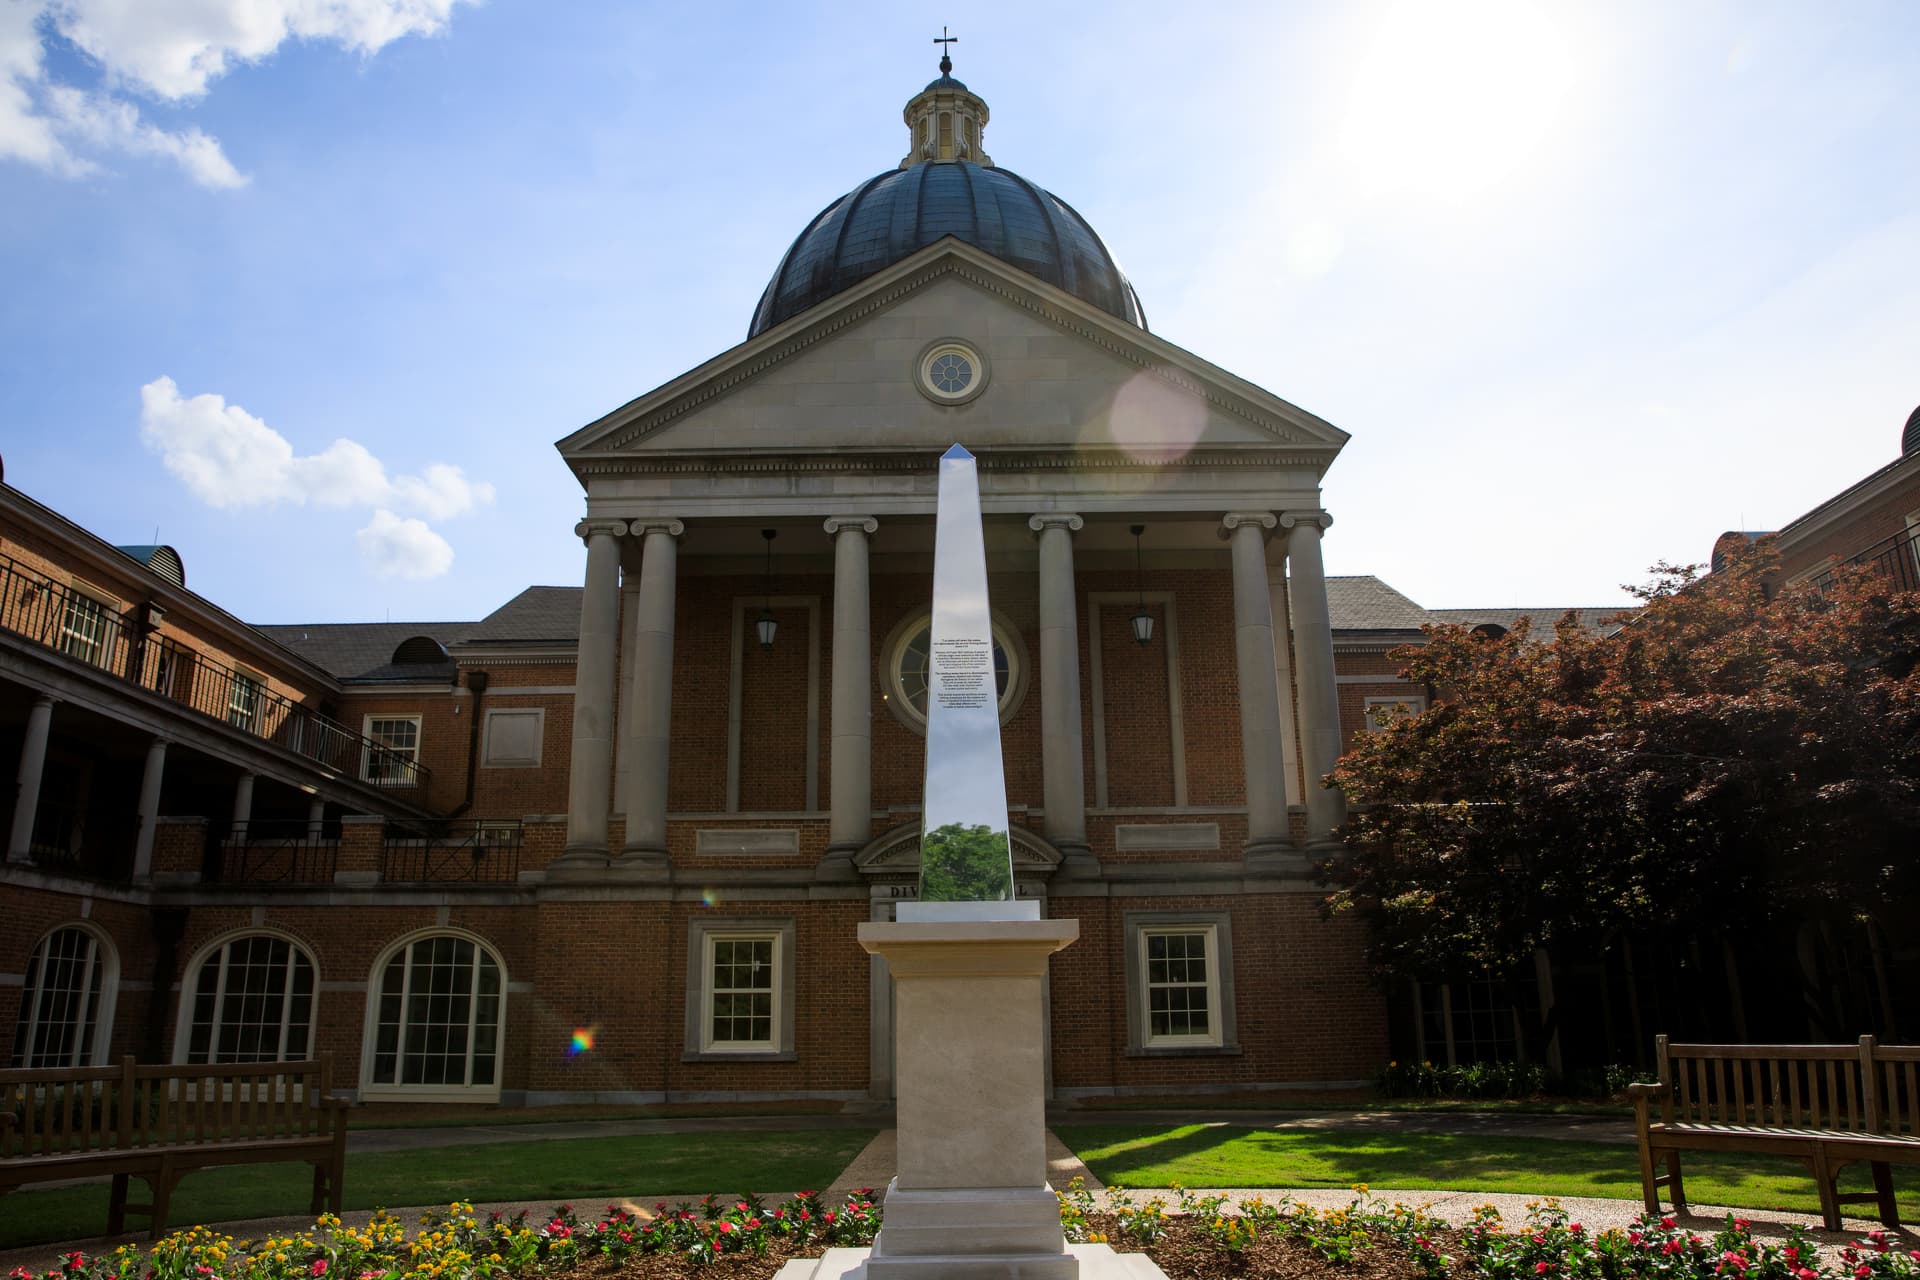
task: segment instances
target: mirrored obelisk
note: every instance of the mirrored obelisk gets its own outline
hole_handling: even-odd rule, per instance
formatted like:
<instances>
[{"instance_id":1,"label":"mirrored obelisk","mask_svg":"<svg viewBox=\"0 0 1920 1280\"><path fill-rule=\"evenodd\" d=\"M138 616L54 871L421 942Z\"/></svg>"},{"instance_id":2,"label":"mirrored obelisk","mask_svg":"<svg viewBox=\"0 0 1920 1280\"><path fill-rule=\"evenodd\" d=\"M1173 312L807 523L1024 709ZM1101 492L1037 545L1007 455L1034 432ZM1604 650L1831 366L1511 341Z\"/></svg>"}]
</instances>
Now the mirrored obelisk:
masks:
<instances>
[{"instance_id":1,"label":"mirrored obelisk","mask_svg":"<svg viewBox=\"0 0 1920 1280\"><path fill-rule=\"evenodd\" d=\"M929 652L925 783L918 901L901 904L896 917L902 921L1039 919L1038 903L1016 901L999 722L999 700L976 459L957 442L940 459Z\"/></svg>"}]
</instances>

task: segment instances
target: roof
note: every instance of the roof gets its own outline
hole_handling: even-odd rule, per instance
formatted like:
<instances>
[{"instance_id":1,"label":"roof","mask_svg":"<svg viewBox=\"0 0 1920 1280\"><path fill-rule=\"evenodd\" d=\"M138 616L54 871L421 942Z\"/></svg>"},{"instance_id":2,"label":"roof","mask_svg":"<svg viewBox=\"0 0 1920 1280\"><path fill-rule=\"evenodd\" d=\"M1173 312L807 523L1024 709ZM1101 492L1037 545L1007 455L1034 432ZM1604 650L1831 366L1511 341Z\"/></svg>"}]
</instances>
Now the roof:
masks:
<instances>
[{"instance_id":1,"label":"roof","mask_svg":"<svg viewBox=\"0 0 1920 1280\"><path fill-rule=\"evenodd\" d=\"M1551 642L1558 620L1571 611L1582 629L1595 636L1609 636L1620 630L1618 625L1603 625L1602 620L1633 611L1633 606L1615 606L1593 607L1543 606L1535 608L1464 608L1427 610L1433 622L1472 627L1490 623L1511 631L1520 618L1527 617L1533 620L1528 639Z\"/></svg>"},{"instance_id":2,"label":"roof","mask_svg":"<svg viewBox=\"0 0 1920 1280\"><path fill-rule=\"evenodd\" d=\"M461 641L470 645L497 643L555 643L572 645L578 643L583 587L530 586L472 627Z\"/></svg>"},{"instance_id":3,"label":"roof","mask_svg":"<svg viewBox=\"0 0 1920 1280\"><path fill-rule=\"evenodd\" d=\"M1602 620L1631 610L1631 606L1580 607L1559 605L1524 608L1487 607L1426 609L1373 575L1331 576L1326 579L1329 613L1334 633L1379 632L1417 632L1422 626L1446 624L1470 627L1491 623L1510 631L1521 617L1532 618L1529 639L1551 642L1558 619L1572 611L1579 625L1593 635L1610 635L1619 628L1602 625Z\"/></svg>"},{"instance_id":4,"label":"roof","mask_svg":"<svg viewBox=\"0 0 1920 1280\"><path fill-rule=\"evenodd\" d=\"M337 679L356 682L378 680L420 682L451 680L456 667L452 661L396 666L391 660L397 647L410 638L426 634L446 646L463 638L478 624L471 622L386 622L370 623L258 625L256 629L329 672Z\"/></svg>"},{"instance_id":5,"label":"roof","mask_svg":"<svg viewBox=\"0 0 1920 1280\"><path fill-rule=\"evenodd\" d=\"M1329 576L1326 580L1329 614L1334 631L1415 631L1433 619L1427 611L1380 579L1371 575Z\"/></svg>"},{"instance_id":6,"label":"roof","mask_svg":"<svg viewBox=\"0 0 1920 1280\"><path fill-rule=\"evenodd\" d=\"M954 237L1132 324L1146 328L1145 318L1134 290L1090 225L1066 203L1007 169L953 160L927 162L878 174L822 209L798 236L780 262L755 311L748 336L755 337L949 236Z\"/></svg>"}]
</instances>

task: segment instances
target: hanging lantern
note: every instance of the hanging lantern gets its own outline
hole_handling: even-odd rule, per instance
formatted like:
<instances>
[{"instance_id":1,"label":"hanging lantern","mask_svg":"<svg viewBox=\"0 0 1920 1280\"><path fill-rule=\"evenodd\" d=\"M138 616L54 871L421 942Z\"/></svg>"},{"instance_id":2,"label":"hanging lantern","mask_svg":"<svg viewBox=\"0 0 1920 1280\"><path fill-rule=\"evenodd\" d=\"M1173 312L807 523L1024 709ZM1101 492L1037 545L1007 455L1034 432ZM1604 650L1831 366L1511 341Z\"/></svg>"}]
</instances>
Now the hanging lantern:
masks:
<instances>
[{"instance_id":1,"label":"hanging lantern","mask_svg":"<svg viewBox=\"0 0 1920 1280\"><path fill-rule=\"evenodd\" d=\"M763 606L755 624L760 647L765 651L770 651L774 646L778 623L770 608L772 580L771 567L771 548L773 539L777 536L777 529L766 528L760 531L766 545L766 564L763 594Z\"/></svg>"},{"instance_id":2,"label":"hanging lantern","mask_svg":"<svg viewBox=\"0 0 1920 1280\"><path fill-rule=\"evenodd\" d=\"M1154 626L1154 617L1145 609L1141 565L1141 549L1140 542L1145 526L1136 524L1129 527L1136 544L1136 584L1137 608L1130 620L1133 636L1138 644L1145 648L1151 642Z\"/></svg>"}]
</instances>

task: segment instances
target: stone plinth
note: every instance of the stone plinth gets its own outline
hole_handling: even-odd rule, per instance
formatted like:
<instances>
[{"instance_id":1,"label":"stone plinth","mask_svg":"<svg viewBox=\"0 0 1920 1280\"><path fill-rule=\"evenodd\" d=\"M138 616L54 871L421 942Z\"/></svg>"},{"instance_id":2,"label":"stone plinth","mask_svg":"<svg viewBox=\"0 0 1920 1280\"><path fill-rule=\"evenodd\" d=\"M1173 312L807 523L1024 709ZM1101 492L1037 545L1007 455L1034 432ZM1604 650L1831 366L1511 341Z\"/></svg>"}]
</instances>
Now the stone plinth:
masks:
<instances>
[{"instance_id":1,"label":"stone plinth","mask_svg":"<svg viewBox=\"0 0 1920 1280\"><path fill-rule=\"evenodd\" d=\"M859 926L859 943L886 960L895 983L898 1170L884 1201L884 1224L863 1272L867 1277L977 1277L1073 1280L1080 1263L1065 1247L1055 1197L1046 1184L1044 1097L1044 1000L1048 958L1079 936L1074 920L871 922Z\"/></svg>"}]
</instances>

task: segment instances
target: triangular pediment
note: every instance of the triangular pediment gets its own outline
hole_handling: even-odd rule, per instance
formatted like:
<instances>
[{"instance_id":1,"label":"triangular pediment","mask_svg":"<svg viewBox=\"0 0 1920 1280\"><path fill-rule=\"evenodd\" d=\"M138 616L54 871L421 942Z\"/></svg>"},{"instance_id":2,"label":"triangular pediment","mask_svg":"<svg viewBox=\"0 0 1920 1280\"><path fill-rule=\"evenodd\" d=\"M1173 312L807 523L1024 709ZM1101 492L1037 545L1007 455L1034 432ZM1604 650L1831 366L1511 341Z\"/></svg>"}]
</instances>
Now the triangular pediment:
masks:
<instances>
[{"instance_id":1,"label":"triangular pediment","mask_svg":"<svg viewBox=\"0 0 1920 1280\"><path fill-rule=\"evenodd\" d=\"M557 443L575 469L626 457L940 450L960 438L977 452L1010 449L1120 450L1140 454L1283 449L1317 470L1331 460L1348 437L1339 429L1246 381L966 244L949 238L622 407ZM918 376L923 353L942 339L962 342L983 356L985 389L964 404L941 403L922 389Z\"/></svg>"}]
</instances>

